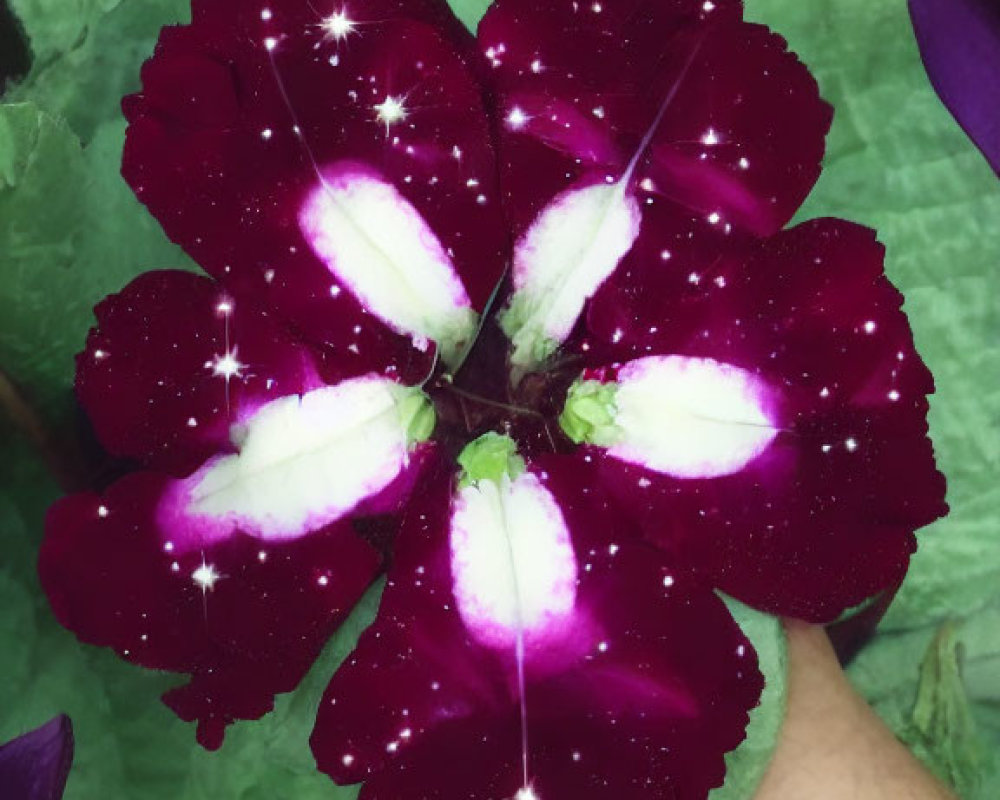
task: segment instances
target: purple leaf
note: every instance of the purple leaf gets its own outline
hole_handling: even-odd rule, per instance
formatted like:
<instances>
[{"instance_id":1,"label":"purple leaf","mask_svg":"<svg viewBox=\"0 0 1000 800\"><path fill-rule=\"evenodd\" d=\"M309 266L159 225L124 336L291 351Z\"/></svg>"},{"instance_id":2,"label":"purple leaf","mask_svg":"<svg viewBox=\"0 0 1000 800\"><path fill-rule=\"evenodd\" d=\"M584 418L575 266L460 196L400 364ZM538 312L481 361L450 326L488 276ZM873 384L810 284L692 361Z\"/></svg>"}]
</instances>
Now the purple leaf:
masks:
<instances>
[{"instance_id":1,"label":"purple leaf","mask_svg":"<svg viewBox=\"0 0 1000 800\"><path fill-rule=\"evenodd\" d=\"M69 771L72 763L74 743L71 720L65 715L59 715L40 727L0 746L0 784L4 800L56 800L62 797Z\"/></svg>"},{"instance_id":2,"label":"purple leaf","mask_svg":"<svg viewBox=\"0 0 1000 800\"><path fill-rule=\"evenodd\" d=\"M931 82L941 99L996 171L1000 171L1000 80L1000 2L996 0L909 0L909 8L921 54Z\"/></svg>"}]
</instances>

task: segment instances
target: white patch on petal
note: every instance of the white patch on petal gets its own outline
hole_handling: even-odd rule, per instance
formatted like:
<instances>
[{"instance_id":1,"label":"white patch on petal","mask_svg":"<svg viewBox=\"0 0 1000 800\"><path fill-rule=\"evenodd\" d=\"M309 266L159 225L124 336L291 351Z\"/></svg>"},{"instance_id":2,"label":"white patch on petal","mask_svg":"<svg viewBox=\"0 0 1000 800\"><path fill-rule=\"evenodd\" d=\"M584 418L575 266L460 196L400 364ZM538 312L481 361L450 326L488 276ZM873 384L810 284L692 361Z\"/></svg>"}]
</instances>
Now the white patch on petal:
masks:
<instances>
[{"instance_id":1,"label":"white patch on petal","mask_svg":"<svg viewBox=\"0 0 1000 800\"><path fill-rule=\"evenodd\" d=\"M385 488L400 474L408 458L407 433L398 412L400 387L387 379L365 377L268 402L232 430L234 441L239 445L239 454L213 458L188 478L178 482L166 493L158 513L162 525L176 538L220 539L236 528L264 540L294 539L342 517L365 499Z\"/></svg>"},{"instance_id":2,"label":"white patch on petal","mask_svg":"<svg viewBox=\"0 0 1000 800\"><path fill-rule=\"evenodd\" d=\"M439 343L445 363L451 363L475 331L476 315L464 287L447 252L429 225L407 199L392 185L360 167L351 166L326 171L322 182L309 194L297 218L306 239L331 272L373 313L396 331L414 337L425 337Z\"/></svg>"},{"instance_id":3,"label":"white patch on petal","mask_svg":"<svg viewBox=\"0 0 1000 800\"><path fill-rule=\"evenodd\" d=\"M621 430L621 440L607 450L614 457L680 478L711 478L735 473L766 449L777 434L775 423L766 412L768 388L750 372L710 359L675 356L642 358L628 363L619 372L615 404L617 408L615 423Z\"/></svg>"},{"instance_id":4,"label":"white patch on petal","mask_svg":"<svg viewBox=\"0 0 1000 800\"><path fill-rule=\"evenodd\" d=\"M527 368L535 366L569 335L586 302L612 273L633 244L640 231L641 214L638 202L627 190L630 177L617 182L592 185L560 193L539 215L515 247L513 280L515 292L503 326L514 344L512 363Z\"/></svg>"},{"instance_id":5,"label":"white patch on petal","mask_svg":"<svg viewBox=\"0 0 1000 800\"><path fill-rule=\"evenodd\" d=\"M450 543L453 589L463 621L476 639L489 646L503 648L515 646L520 630L529 643L562 626L573 612L576 592L577 565L569 531L555 499L532 473L524 473L512 482L505 475L500 482L485 480L463 488L456 499L451 521Z\"/></svg>"}]
</instances>

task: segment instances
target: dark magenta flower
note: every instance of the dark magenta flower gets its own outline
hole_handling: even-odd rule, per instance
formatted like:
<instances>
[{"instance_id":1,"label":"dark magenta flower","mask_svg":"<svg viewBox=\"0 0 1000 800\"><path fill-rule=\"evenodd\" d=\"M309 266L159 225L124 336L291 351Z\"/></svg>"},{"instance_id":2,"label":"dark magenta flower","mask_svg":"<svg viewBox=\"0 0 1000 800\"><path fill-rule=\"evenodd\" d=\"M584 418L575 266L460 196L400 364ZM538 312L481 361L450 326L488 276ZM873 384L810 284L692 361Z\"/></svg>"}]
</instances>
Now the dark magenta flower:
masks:
<instances>
[{"instance_id":1,"label":"dark magenta flower","mask_svg":"<svg viewBox=\"0 0 1000 800\"><path fill-rule=\"evenodd\" d=\"M57 617L84 641L110 647L137 664L189 674L192 681L164 698L210 748L220 745L226 724L266 713L276 693L291 690L384 562L389 576L378 618L327 689L312 741L319 766L339 782L367 781L362 797L702 797L724 777L723 754L737 745L762 685L753 650L713 591L718 587L767 611L822 621L900 580L914 545L913 530L943 513L943 486L925 430L926 395L932 388L870 230L828 219L781 231L818 177L830 112L806 69L768 29L742 22L740 3L632 0L562 3L498 0L480 24L478 45L436 0L338 2L194 0L192 24L164 29L139 93L123 103L130 123L122 171L141 200L212 278L177 272L148 273L102 303L77 371L76 392L106 449L142 466L101 493L68 496L51 510L39 569Z\"/></svg>"},{"instance_id":2,"label":"dark magenta flower","mask_svg":"<svg viewBox=\"0 0 1000 800\"><path fill-rule=\"evenodd\" d=\"M0 746L0 786L3 790L3 797L12 800L61 800L73 759L74 743L72 725L68 716L60 715L34 730L28 732Z\"/></svg>"}]
</instances>

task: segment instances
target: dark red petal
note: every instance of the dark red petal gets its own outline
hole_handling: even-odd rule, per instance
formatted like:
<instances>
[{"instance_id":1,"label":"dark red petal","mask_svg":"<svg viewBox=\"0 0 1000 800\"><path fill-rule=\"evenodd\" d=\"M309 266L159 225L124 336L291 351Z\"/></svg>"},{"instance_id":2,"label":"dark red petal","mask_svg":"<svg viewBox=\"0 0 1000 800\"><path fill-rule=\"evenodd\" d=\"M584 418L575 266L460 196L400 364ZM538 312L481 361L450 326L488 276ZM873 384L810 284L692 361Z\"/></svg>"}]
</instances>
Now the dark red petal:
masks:
<instances>
[{"instance_id":1,"label":"dark red petal","mask_svg":"<svg viewBox=\"0 0 1000 800\"><path fill-rule=\"evenodd\" d=\"M926 423L927 393L933 391L933 380L917 354L899 293L883 275L883 250L871 230L829 218L801 225L741 254L732 250L706 266L653 259L658 243L647 241L638 258L594 299L589 319L593 334L585 344L594 361L624 361L654 353L710 358L755 373L778 395L778 435L768 450L738 473L713 479L675 479L605 458L605 475L630 509L637 510L649 535L679 557L711 575L717 586L744 601L774 613L825 621L902 578L914 545L913 531L945 513L943 477L936 471Z\"/></svg>"},{"instance_id":2,"label":"dark red petal","mask_svg":"<svg viewBox=\"0 0 1000 800\"><path fill-rule=\"evenodd\" d=\"M230 425L270 400L320 387L318 357L251 301L234 296L212 280L177 270L142 274L118 294L109 296L94 309L98 324L90 332L85 350L77 358L76 394L107 450L177 474L187 473L211 455L232 449L229 435Z\"/></svg>"},{"instance_id":3,"label":"dark red petal","mask_svg":"<svg viewBox=\"0 0 1000 800\"><path fill-rule=\"evenodd\" d=\"M651 195L703 216L717 214L722 223L759 235L774 233L790 219L818 177L832 110L819 98L816 83L779 36L740 20L741 4L734 2L615 0L567 4L499 0L484 17L479 29L480 46L493 65L502 127L501 147L506 200L517 231L523 230L553 196L578 181L620 175L635 157L634 181L651 186Z\"/></svg>"},{"instance_id":4,"label":"dark red petal","mask_svg":"<svg viewBox=\"0 0 1000 800\"><path fill-rule=\"evenodd\" d=\"M130 123L123 162L124 176L168 232L211 274L273 306L311 339L337 350L350 349L364 361L364 370L400 369L407 381L421 378L432 356L382 322L336 279L301 232L299 216L307 200L331 168L361 171L387 181L421 216L448 253L475 309L482 309L502 270L506 236L499 214L493 155L479 88L451 44L432 28L408 17L440 24L443 11L436 3L394 4L368 0L336 7L299 0L286 0L263 6L228 1L196 4L192 25L164 29L154 57L143 68L143 92L126 99L124 107ZM389 96L405 103L406 117L391 125L380 123L375 108ZM320 24L328 12L349 14L352 27L338 37Z\"/></svg>"},{"instance_id":5,"label":"dark red petal","mask_svg":"<svg viewBox=\"0 0 1000 800\"><path fill-rule=\"evenodd\" d=\"M529 784L538 797L639 798L657 794L696 799L723 780L723 753L737 745L762 685L754 654L721 602L689 577L671 572L661 557L634 539L575 464L553 457L532 468L555 498L571 534L578 568L577 598L570 622L550 638L528 644L525 665ZM320 768L342 784L368 779L361 796L369 800L441 797L470 798L527 797L524 789L517 669L513 649L485 647L464 625L453 588L449 539L452 485L444 469L427 486L401 532L378 618L331 682L322 700L311 744Z\"/></svg>"},{"instance_id":6,"label":"dark red petal","mask_svg":"<svg viewBox=\"0 0 1000 800\"><path fill-rule=\"evenodd\" d=\"M169 703L183 718L200 720L199 737L206 746L219 746L225 724L237 718L255 718L269 709L275 693L292 690L330 635L344 618L374 576L380 560L372 548L357 537L347 521L328 526L295 540L265 542L238 532L197 549L176 548L154 521L155 509L169 480L153 473L135 473L114 484L102 497L90 493L67 496L49 511L39 565L41 581L57 619L86 643L109 647L128 660L147 667L191 674L192 686L169 692Z\"/></svg>"}]
</instances>

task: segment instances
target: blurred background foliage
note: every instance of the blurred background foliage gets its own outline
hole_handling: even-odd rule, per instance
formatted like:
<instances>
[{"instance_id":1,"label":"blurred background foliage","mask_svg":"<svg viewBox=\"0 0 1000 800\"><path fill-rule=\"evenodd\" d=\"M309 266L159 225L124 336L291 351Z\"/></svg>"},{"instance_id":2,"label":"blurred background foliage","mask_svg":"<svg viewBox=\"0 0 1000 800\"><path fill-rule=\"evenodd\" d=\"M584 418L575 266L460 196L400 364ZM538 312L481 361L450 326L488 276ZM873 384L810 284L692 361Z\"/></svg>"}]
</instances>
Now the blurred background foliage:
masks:
<instances>
[{"instance_id":1,"label":"blurred background foliage","mask_svg":"<svg viewBox=\"0 0 1000 800\"><path fill-rule=\"evenodd\" d=\"M79 746L66 797L232 798L241 800L354 796L315 772L307 744L315 707L327 678L374 612L379 590L373 589L296 694L279 698L276 711L261 722L234 726L221 753L209 754L195 746L193 732L153 698L177 679L125 665L108 652L80 645L53 621L37 583L34 564L46 507L61 491L56 482L76 426L71 390L74 354L82 347L95 302L146 269L194 266L164 235L118 176L124 130L119 98L137 87L139 65L151 51L161 25L188 18L187 0L5 0L0 0L0 392L0 596L0 742L66 711L73 718ZM919 348L938 379L930 426L949 489L952 515L923 531L911 572L875 637L849 665L849 676L903 741L966 800L1000 798L1000 448L1000 187L993 172L940 104L923 71L903 0L746 0L747 16L780 31L815 73L824 95L837 108L824 173L799 218L838 215L877 228L888 249L887 272L904 293ZM772 688L754 723L754 739L734 756L729 782L715 800L747 799L766 763L783 708L783 645L778 624L744 609L739 612L766 662ZM472 27L486 5L480 0L455 0L454 8Z\"/></svg>"}]
</instances>

